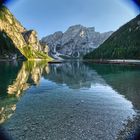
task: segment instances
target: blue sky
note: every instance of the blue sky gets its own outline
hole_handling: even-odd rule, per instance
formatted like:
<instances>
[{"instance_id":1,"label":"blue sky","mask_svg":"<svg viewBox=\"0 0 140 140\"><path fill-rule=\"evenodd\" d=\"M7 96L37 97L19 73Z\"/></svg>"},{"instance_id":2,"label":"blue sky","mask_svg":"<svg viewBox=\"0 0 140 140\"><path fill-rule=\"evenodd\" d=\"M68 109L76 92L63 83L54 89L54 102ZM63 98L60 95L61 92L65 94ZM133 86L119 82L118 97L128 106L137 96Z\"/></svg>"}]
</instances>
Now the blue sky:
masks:
<instances>
[{"instance_id":1,"label":"blue sky","mask_svg":"<svg viewBox=\"0 0 140 140\"><path fill-rule=\"evenodd\" d=\"M54 33L56 31L65 31L69 26L77 24L81 24L85 26L90 27L94 26L97 30L95 31L104 32L112 30L116 30L122 25L127 22L131 19L138 15L139 11L136 7L131 1L132 0L14 0L13 2L7 3L7 5L10 10L23 25L24 26L28 29L35 29L38 33L40 38L47 35Z\"/></svg>"}]
</instances>

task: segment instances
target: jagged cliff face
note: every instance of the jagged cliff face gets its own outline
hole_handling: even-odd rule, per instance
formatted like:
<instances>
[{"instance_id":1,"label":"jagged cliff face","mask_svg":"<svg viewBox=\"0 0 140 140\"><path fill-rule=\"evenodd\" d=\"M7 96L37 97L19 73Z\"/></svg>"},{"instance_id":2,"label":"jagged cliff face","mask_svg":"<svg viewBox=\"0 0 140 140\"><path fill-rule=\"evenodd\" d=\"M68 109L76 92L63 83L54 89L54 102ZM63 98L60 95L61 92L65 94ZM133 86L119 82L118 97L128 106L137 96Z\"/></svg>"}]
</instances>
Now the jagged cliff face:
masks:
<instances>
[{"instance_id":1,"label":"jagged cliff face","mask_svg":"<svg viewBox=\"0 0 140 140\"><path fill-rule=\"evenodd\" d=\"M50 57L46 56L48 55L42 52L42 48L37 38L37 33L33 30L31 30L27 31L16 19L11 13L5 6L2 6L0 9L0 47L0 58L3 59L7 58L8 59L14 59L22 57L23 59L23 57L27 59L46 59L50 60Z\"/></svg>"},{"instance_id":2,"label":"jagged cliff face","mask_svg":"<svg viewBox=\"0 0 140 140\"><path fill-rule=\"evenodd\" d=\"M77 25L69 27L67 31L63 33L60 31L46 37L42 38L41 43L49 46L50 50L50 54L55 57L62 56L73 58L78 58L82 57L82 56L98 47L101 44L112 34L112 32L102 33L96 32L94 27L87 28L81 25Z\"/></svg>"}]
</instances>

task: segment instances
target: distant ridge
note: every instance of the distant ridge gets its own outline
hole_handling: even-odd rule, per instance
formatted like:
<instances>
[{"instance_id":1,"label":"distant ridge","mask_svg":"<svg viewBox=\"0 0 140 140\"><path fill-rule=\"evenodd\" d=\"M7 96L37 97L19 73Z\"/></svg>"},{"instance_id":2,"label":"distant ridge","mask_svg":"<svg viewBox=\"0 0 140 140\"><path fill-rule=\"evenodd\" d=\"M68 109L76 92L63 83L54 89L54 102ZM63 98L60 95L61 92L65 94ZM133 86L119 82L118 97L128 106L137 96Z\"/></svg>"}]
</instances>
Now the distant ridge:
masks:
<instances>
[{"instance_id":1,"label":"distant ridge","mask_svg":"<svg viewBox=\"0 0 140 140\"><path fill-rule=\"evenodd\" d=\"M121 27L115 32L99 47L93 51L89 53L84 56L84 59L140 59L140 14L133 19Z\"/></svg>"}]
</instances>

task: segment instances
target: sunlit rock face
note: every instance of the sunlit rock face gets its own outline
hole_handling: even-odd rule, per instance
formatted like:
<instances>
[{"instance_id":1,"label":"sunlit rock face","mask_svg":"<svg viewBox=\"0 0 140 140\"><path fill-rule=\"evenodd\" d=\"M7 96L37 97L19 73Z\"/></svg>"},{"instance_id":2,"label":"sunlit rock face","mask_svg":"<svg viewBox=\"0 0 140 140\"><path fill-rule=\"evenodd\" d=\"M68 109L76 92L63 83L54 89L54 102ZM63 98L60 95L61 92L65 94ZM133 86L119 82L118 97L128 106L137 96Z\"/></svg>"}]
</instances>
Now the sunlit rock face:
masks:
<instances>
[{"instance_id":1,"label":"sunlit rock face","mask_svg":"<svg viewBox=\"0 0 140 140\"><path fill-rule=\"evenodd\" d=\"M81 25L77 25L69 27L67 31L63 33L60 31L53 34L45 37L40 41L42 44L46 44L49 46L50 50L50 55L57 58L57 55L59 58L59 56L64 58L63 56L70 58L80 58L85 54L95 49L96 48L106 40L112 33L112 31L110 32L102 33L96 32L94 27L90 27L88 28Z\"/></svg>"},{"instance_id":2,"label":"sunlit rock face","mask_svg":"<svg viewBox=\"0 0 140 140\"><path fill-rule=\"evenodd\" d=\"M24 61L22 67L18 67L19 70L15 70L17 66L16 65L11 68L12 69L10 70L14 72L10 75L8 75L9 82L5 83L4 89L2 90L0 90L0 93L4 96L1 100L0 98L0 124L4 123L6 120L10 118L15 111L16 109L16 104L20 99L24 92L25 91L30 87L33 85L35 85L35 86L39 84L41 77L42 74L48 74L50 70L49 71L48 63L40 61L39 62L27 61L25 63ZM7 67L3 67L2 72L5 68ZM13 73L14 73L14 76L16 77L13 77ZM11 65L9 66L11 67ZM5 97L6 96L8 97Z\"/></svg>"},{"instance_id":3,"label":"sunlit rock face","mask_svg":"<svg viewBox=\"0 0 140 140\"><path fill-rule=\"evenodd\" d=\"M23 36L28 45L30 45L37 51L41 51L42 49L42 48L38 40L37 36L37 32L33 30L31 30L23 32Z\"/></svg>"},{"instance_id":4,"label":"sunlit rock face","mask_svg":"<svg viewBox=\"0 0 140 140\"><path fill-rule=\"evenodd\" d=\"M46 59L51 60L51 58L46 54L42 51L42 48L39 42L37 37L37 33L33 30L26 30L21 24L12 14L5 6L2 6L0 9L0 48L0 59L18 59L22 58L31 59Z\"/></svg>"}]
</instances>

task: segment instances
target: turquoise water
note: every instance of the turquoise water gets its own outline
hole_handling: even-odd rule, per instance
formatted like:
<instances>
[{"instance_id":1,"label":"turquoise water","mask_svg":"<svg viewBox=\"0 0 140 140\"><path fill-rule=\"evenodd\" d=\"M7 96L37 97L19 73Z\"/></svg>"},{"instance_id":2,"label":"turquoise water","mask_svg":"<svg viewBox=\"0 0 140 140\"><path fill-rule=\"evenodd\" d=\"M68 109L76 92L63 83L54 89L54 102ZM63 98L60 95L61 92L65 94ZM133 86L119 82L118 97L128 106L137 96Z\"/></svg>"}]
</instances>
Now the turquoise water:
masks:
<instances>
[{"instance_id":1,"label":"turquoise water","mask_svg":"<svg viewBox=\"0 0 140 140\"><path fill-rule=\"evenodd\" d=\"M74 62L67 62L59 64L48 64L44 62L0 62L0 115L1 133L5 134L7 138L17 140L44 140L42 139L57 140L109 140L131 138L139 126L140 96L140 67L138 66L93 64L76 61Z\"/></svg>"}]
</instances>

